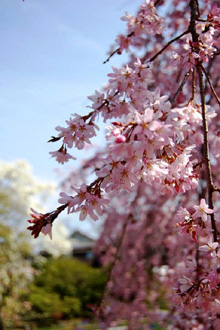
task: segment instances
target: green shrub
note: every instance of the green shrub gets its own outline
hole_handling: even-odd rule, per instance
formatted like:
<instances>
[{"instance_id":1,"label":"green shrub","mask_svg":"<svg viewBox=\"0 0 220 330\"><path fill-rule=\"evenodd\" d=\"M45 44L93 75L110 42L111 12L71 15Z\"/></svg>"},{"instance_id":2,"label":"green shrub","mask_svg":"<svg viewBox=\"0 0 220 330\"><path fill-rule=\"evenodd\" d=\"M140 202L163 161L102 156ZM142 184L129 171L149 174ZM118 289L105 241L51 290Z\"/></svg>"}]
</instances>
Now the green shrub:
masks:
<instances>
[{"instance_id":1,"label":"green shrub","mask_svg":"<svg viewBox=\"0 0 220 330\"><path fill-rule=\"evenodd\" d=\"M100 269L95 269L88 265L72 258L65 257L61 257L57 259L49 259L45 264L41 273L35 277L34 282L30 285L31 292L29 297L27 297L32 304L32 312L34 315L38 314L47 316L55 320L62 319L67 319L75 317L88 317L93 316L89 305L96 305L100 300L106 279L104 272Z\"/></svg>"}]
</instances>

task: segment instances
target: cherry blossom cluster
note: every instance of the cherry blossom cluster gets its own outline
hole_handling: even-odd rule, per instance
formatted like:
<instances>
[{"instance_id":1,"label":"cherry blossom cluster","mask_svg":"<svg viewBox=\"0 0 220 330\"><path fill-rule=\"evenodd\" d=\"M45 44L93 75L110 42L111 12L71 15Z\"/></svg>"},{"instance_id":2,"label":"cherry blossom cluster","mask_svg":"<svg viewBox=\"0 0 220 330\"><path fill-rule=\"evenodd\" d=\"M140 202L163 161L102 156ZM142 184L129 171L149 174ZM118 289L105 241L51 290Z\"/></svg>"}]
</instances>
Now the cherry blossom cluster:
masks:
<instances>
[{"instance_id":1,"label":"cherry blossom cluster","mask_svg":"<svg viewBox=\"0 0 220 330\"><path fill-rule=\"evenodd\" d=\"M88 215L95 221L103 214L102 210L106 205L109 201L101 196L101 192L100 185L100 181L97 179L94 183L87 187L86 184L82 184L79 188L75 187L71 187L77 194L73 197L63 192L60 193L60 197L59 201L61 204L68 205L68 213L80 212L79 218L82 222Z\"/></svg>"},{"instance_id":2,"label":"cherry blossom cluster","mask_svg":"<svg viewBox=\"0 0 220 330\"><path fill-rule=\"evenodd\" d=\"M217 2L213 3L215 4L212 4L210 12L208 13L207 24L207 28L211 26L219 32L220 30L220 8L217 4Z\"/></svg>"},{"instance_id":3,"label":"cherry blossom cluster","mask_svg":"<svg viewBox=\"0 0 220 330\"><path fill-rule=\"evenodd\" d=\"M185 208L181 208L177 213L180 218L184 219L175 226L182 228L181 229L181 233L185 232L191 235L195 242L198 243L198 237L197 232L198 232L205 229L206 228L205 223L206 223L208 219L207 214L211 214L215 211L211 209L210 209L203 198L202 198L199 206L194 206L195 212L191 213L186 209Z\"/></svg>"},{"instance_id":4,"label":"cherry blossom cluster","mask_svg":"<svg viewBox=\"0 0 220 330\"><path fill-rule=\"evenodd\" d=\"M113 67L113 72L108 74L110 78L105 93L101 93L96 91L95 95L87 97L93 102L90 107L95 111L99 111L103 118L104 122L109 119L115 118L119 118L128 114L129 110L130 104L136 107L143 108L143 103L146 97L145 93L148 89L148 86L152 81L151 77L149 77L150 72L147 64L143 64L140 59L136 59L134 63L134 68L127 66L123 67L119 69Z\"/></svg>"},{"instance_id":5,"label":"cherry blossom cluster","mask_svg":"<svg viewBox=\"0 0 220 330\"><path fill-rule=\"evenodd\" d=\"M86 143L90 145L90 139L96 135L95 129L99 129L93 120L93 113L83 117L77 114L73 114L71 118L65 122L68 124L66 128L58 126L56 129L59 132L58 137L54 137L48 142L55 142L61 139L63 142L61 147L58 151L50 152L51 156L56 158L58 162L63 164L71 159L77 159L72 156L67 152L67 148L71 148L74 147L80 150L84 148Z\"/></svg>"},{"instance_id":6,"label":"cherry blossom cluster","mask_svg":"<svg viewBox=\"0 0 220 330\"><path fill-rule=\"evenodd\" d=\"M154 0L145 0L145 4L141 5L140 9L137 15L133 16L128 13L120 19L127 22L127 36L121 35L117 36L116 41L119 45L118 53L120 54L124 49L128 50L130 46L136 46L144 36L151 36L156 34L160 34L162 31L162 27L163 19L157 15L157 11L154 5Z\"/></svg>"},{"instance_id":7,"label":"cherry blossom cluster","mask_svg":"<svg viewBox=\"0 0 220 330\"><path fill-rule=\"evenodd\" d=\"M52 224L51 222L46 220L48 213L46 216L43 214L39 213L36 211L32 209L32 213L31 215L32 219L28 220L28 222L33 224L26 229L31 230L31 235L34 235L34 238L36 238L39 236L40 232L44 234L45 235L49 235L49 236L52 240Z\"/></svg>"},{"instance_id":8,"label":"cherry blossom cluster","mask_svg":"<svg viewBox=\"0 0 220 330\"><path fill-rule=\"evenodd\" d=\"M31 231L31 235L33 235L35 239L36 238L38 237L40 233L44 234L45 235L49 235L49 236L52 241L52 226L53 222L58 216L68 205L68 204L59 207L54 211L44 214L38 212L33 209L31 209L32 213L31 214L31 219L27 221L32 224L32 225L27 228L27 229Z\"/></svg>"},{"instance_id":9,"label":"cherry blossom cluster","mask_svg":"<svg viewBox=\"0 0 220 330\"><path fill-rule=\"evenodd\" d=\"M207 330L220 329L220 301L219 297L220 275L219 197L220 187L219 165L220 147L220 97L219 69L220 61L220 8L216 0L170 0L146 0L135 15L126 14L122 19L127 22L127 32L116 37L116 45L107 60L126 49L129 55L128 63L120 68L113 67L108 76L109 80L103 89L89 96L91 112L84 116L74 115L66 122L66 127L57 127L58 137L52 137L51 142L63 140L59 150L50 154L61 164L74 158L68 151L72 148L83 149L96 134L98 127L96 120L101 118L106 124L106 146L85 162L79 170L70 174L63 184L64 191L60 193L59 206L55 211L43 215L33 211L30 229L35 237L41 233L51 235L52 223L65 208L70 213L79 212L79 220L105 218L103 231L97 243L95 252L101 263L108 267L109 275L100 305L93 309L102 322L102 329L125 322L130 330L141 328L148 330L156 323L169 330ZM91 175L91 170L95 177L94 181L88 185L86 178Z\"/></svg>"},{"instance_id":10,"label":"cherry blossom cluster","mask_svg":"<svg viewBox=\"0 0 220 330\"><path fill-rule=\"evenodd\" d=\"M214 36L216 29L210 25L207 25L207 22L199 22L196 26L199 37L197 42L193 42L191 37L187 36L181 50L178 54L173 54L175 59L179 59L185 66L189 68L194 66L195 65L197 60L200 60L204 62L204 63L208 62L209 57L213 57L214 53L217 51L216 47L217 45Z\"/></svg>"}]
</instances>

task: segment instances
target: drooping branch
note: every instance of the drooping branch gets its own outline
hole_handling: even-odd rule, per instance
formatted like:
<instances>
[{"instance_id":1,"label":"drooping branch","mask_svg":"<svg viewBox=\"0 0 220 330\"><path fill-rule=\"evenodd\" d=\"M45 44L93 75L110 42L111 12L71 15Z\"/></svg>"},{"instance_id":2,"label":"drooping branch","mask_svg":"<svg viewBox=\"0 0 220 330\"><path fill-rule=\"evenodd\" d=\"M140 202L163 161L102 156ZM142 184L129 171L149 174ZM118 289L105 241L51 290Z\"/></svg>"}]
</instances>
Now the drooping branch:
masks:
<instances>
[{"instance_id":1,"label":"drooping branch","mask_svg":"<svg viewBox=\"0 0 220 330\"><path fill-rule=\"evenodd\" d=\"M133 216L131 213L127 215L122 226L121 233L118 243L116 245L116 252L113 260L108 271L108 273L107 277L100 301L100 303L96 310L96 312L101 313L102 315L103 309L102 311L103 304L107 294L108 285L111 280L113 276L113 271L115 267L117 262L120 258L120 254L122 245L126 234L128 225L131 223ZM130 204L135 205L139 197L142 183L141 181L139 185L138 184L136 195L132 203Z\"/></svg>"},{"instance_id":2,"label":"drooping branch","mask_svg":"<svg viewBox=\"0 0 220 330\"><path fill-rule=\"evenodd\" d=\"M208 127L206 110L205 95L205 90L203 78L203 73L201 60L197 59L196 64L196 68L198 76L199 82L199 89L201 105L202 110L203 130L204 143L203 146L204 158L206 167L207 187L208 199L210 209L214 209L213 197L213 193L215 190L212 177L209 148L208 133ZM198 34L196 30L196 21L199 16L199 6L197 0L191 0L189 4L191 11L191 18L189 28L192 36L192 40L194 44L198 45L199 38ZM215 220L214 213L210 214L211 219L211 223L213 231L213 238L216 243L217 239L217 229ZM196 46L194 51L199 53L199 46Z\"/></svg>"},{"instance_id":3,"label":"drooping branch","mask_svg":"<svg viewBox=\"0 0 220 330\"><path fill-rule=\"evenodd\" d=\"M172 97L170 101L172 105L173 104L174 104L180 92L181 92L189 77L191 72L191 68L184 76L184 77L181 83L173 97Z\"/></svg>"},{"instance_id":4,"label":"drooping branch","mask_svg":"<svg viewBox=\"0 0 220 330\"><path fill-rule=\"evenodd\" d=\"M127 227L131 219L130 215L128 215L124 222L121 232L121 235L118 243L116 249L117 247L116 255L115 253L114 259L110 266L105 284L100 301L100 303L96 310L96 312L97 312L102 315L102 309L105 298L107 294L108 285L112 278L112 274L115 267L117 261L118 261L121 248L123 242Z\"/></svg>"},{"instance_id":5,"label":"drooping branch","mask_svg":"<svg viewBox=\"0 0 220 330\"><path fill-rule=\"evenodd\" d=\"M216 92L212 83L208 74L203 66L201 65L202 70L205 75L210 86L211 90L217 101L220 106L220 100Z\"/></svg>"},{"instance_id":6,"label":"drooping branch","mask_svg":"<svg viewBox=\"0 0 220 330\"><path fill-rule=\"evenodd\" d=\"M209 150L208 135L208 127L206 111L205 99L204 86L202 68L200 61L197 65L197 71L199 79L200 96L201 102L202 111L203 125L204 147L204 157L206 166L207 176L208 193L209 207L212 209L214 209L213 197L213 193L215 189L213 183L211 167ZM211 221L213 232L213 238L216 243L217 239L217 229L215 220L214 213L210 215L211 217Z\"/></svg>"},{"instance_id":7,"label":"drooping branch","mask_svg":"<svg viewBox=\"0 0 220 330\"><path fill-rule=\"evenodd\" d=\"M195 75L195 71L193 68L192 75L192 93L191 100L189 101L193 101L195 97L196 91Z\"/></svg>"},{"instance_id":8,"label":"drooping branch","mask_svg":"<svg viewBox=\"0 0 220 330\"><path fill-rule=\"evenodd\" d=\"M154 61L159 55L163 53L164 50L174 42L178 40L185 35L189 33L189 29L187 29L187 30L183 32L183 33L172 39L161 49L153 56L148 60L145 62L148 63Z\"/></svg>"}]
</instances>

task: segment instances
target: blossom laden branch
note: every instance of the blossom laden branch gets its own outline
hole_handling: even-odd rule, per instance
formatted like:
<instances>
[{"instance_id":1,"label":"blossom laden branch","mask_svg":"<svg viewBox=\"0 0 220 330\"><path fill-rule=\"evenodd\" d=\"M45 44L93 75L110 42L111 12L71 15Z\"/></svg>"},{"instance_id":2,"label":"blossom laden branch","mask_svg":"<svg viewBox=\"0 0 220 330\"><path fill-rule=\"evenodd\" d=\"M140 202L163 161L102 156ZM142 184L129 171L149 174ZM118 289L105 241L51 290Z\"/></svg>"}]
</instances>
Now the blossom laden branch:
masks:
<instances>
[{"instance_id":1,"label":"blossom laden branch","mask_svg":"<svg viewBox=\"0 0 220 330\"><path fill-rule=\"evenodd\" d=\"M182 33L176 37L172 39L162 48L153 56L148 60L147 59L145 63L149 63L154 61L157 57L163 53L165 49L171 45L173 43L181 38L185 35L189 33L190 32L188 28L187 30Z\"/></svg>"},{"instance_id":2,"label":"blossom laden branch","mask_svg":"<svg viewBox=\"0 0 220 330\"><path fill-rule=\"evenodd\" d=\"M204 157L206 166L207 176L208 194L209 206L212 210L214 208L213 201L213 197L214 187L211 168L209 149L208 134L208 127L206 110L205 97L203 77L203 73L201 61L197 57L196 63L196 67L199 80L199 86L200 96L202 111L203 125L204 147ZM196 46L195 50L198 54L200 50L199 45L199 36L196 30L196 21L199 16L198 3L196 0L190 0L191 15L191 19L189 28L192 36L192 40ZM211 220L213 232L213 237L214 241L217 241L217 230L214 212L211 216Z\"/></svg>"},{"instance_id":3,"label":"blossom laden branch","mask_svg":"<svg viewBox=\"0 0 220 330\"><path fill-rule=\"evenodd\" d=\"M200 204L199 206L195 205L193 207L195 211L193 211L189 212L188 210L184 208L180 208L178 212L177 213L178 217L185 219L181 221L176 224L175 227L180 227L182 232L186 232L186 233L191 235L193 239L197 244L199 243L198 238L198 233L201 227L203 230L206 226L206 224L208 219L208 215L210 215L214 214L214 210L209 208L207 204L206 203L205 199L201 199Z\"/></svg>"},{"instance_id":4,"label":"blossom laden branch","mask_svg":"<svg viewBox=\"0 0 220 330\"><path fill-rule=\"evenodd\" d=\"M98 178L89 186L83 183L79 188L73 186L71 187L77 194L74 196L67 195L65 192L61 192L60 195L59 203L63 204L68 206L68 213L79 212L80 214L79 218L82 222L88 215L96 222L103 213L103 210L109 202L109 200L103 197L101 191L100 185L104 178Z\"/></svg>"},{"instance_id":5,"label":"blossom laden branch","mask_svg":"<svg viewBox=\"0 0 220 330\"><path fill-rule=\"evenodd\" d=\"M209 204L209 206L212 210L214 207L213 199L214 185L212 175L211 167L209 150L208 137L208 128L206 112L204 89L202 70L201 65L199 62L197 65L197 70L199 78L200 93L202 108L203 127L204 141L204 155L207 173L208 194ZM214 214L211 214L211 220L213 231L213 236L215 243L217 240L217 229Z\"/></svg>"},{"instance_id":6,"label":"blossom laden branch","mask_svg":"<svg viewBox=\"0 0 220 330\"><path fill-rule=\"evenodd\" d=\"M129 51L129 46L135 46L138 41L142 38L145 40L145 37L159 35L162 30L162 24L163 20L159 17L157 13L156 6L159 4L157 0L155 4L153 0L148 0L143 4L142 4L136 16L132 16L127 13L121 18L123 21L127 21L127 31L128 31L127 35L119 35L116 39L116 43L120 45L117 49L112 52L104 63L108 62L111 57L116 53L121 54L123 50Z\"/></svg>"},{"instance_id":7,"label":"blossom laden branch","mask_svg":"<svg viewBox=\"0 0 220 330\"><path fill-rule=\"evenodd\" d=\"M209 76L204 67L203 66L202 64L201 66L202 70L204 73L206 77L212 91L212 92L216 99L219 105L220 105L220 100L213 86Z\"/></svg>"}]
</instances>

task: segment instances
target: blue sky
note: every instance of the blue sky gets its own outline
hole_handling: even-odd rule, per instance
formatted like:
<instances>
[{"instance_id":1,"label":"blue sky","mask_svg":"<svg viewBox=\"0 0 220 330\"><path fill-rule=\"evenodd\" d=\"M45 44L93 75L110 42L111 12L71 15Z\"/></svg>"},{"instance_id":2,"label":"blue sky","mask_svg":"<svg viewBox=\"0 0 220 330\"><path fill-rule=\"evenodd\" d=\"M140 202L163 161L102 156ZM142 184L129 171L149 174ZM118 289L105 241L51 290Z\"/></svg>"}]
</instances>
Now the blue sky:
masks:
<instances>
[{"instance_id":1,"label":"blue sky","mask_svg":"<svg viewBox=\"0 0 220 330\"><path fill-rule=\"evenodd\" d=\"M117 66L123 62L123 58L119 56L114 57L110 63L102 64L110 45L114 40L118 33L125 30L125 23L119 20L126 10L134 15L139 4L139 0L80 0L14 0L0 0L0 40L1 44L0 59L0 109L1 119L0 124L1 158L5 161L12 161L19 158L26 159L32 164L34 174L44 179L59 180L54 169L60 166L49 156L49 152L57 149L59 144L48 144L47 142L51 135L56 135L55 126L63 125L71 113L86 113L87 96L93 94L95 89L100 89L107 80L107 74L111 69L112 65Z\"/></svg>"}]
</instances>

